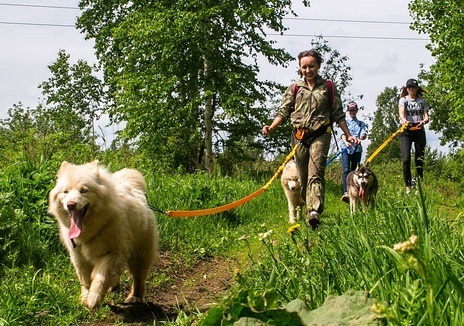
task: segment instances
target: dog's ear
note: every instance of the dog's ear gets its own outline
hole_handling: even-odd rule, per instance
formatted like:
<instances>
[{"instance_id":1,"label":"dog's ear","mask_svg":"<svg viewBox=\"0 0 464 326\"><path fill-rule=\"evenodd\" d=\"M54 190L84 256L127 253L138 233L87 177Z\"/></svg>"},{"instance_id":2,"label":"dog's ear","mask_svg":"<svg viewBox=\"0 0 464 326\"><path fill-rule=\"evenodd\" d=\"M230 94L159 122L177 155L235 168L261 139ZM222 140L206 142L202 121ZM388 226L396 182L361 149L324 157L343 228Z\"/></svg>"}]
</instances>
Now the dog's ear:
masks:
<instances>
[{"instance_id":1,"label":"dog's ear","mask_svg":"<svg viewBox=\"0 0 464 326\"><path fill-rule=\"evenodd\" d=\"M66 161L63 161L62 164L61 163L59 170L58 168L57 176L61 174L61 173L71 164Z\"/></svg>"}]
</instances>

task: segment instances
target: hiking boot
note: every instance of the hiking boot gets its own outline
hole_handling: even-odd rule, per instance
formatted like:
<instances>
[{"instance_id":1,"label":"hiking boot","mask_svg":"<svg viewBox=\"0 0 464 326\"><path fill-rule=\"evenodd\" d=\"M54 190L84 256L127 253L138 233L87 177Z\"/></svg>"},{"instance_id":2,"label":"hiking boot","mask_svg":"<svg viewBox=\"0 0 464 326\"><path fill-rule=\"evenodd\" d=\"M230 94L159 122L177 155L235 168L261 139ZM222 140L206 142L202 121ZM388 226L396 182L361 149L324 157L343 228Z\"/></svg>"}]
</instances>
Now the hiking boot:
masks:
<instances>
[{"instance_id":1,"label":"hiking boot","mask_svg":"<svg viewBox=\"0 0 464 326\"><path fill-rule=\"evenodd\" d=\"M312 228L313 231L315 231L318 227L320 224L319 217L319 213L315 211L311 211L310 215L309 213L308 215L307 222L307 226Z\"/></svg>"},{"instance_id":2,"label":"hiking boot","mask_svg":"<svg viewBox=\"0 0 464 326\"><path fill-rule=\"evenodd\" d=\"M346 203L349 203L349 197L346 191L341 198L340 200Z\"/></svg>"}]
</instances>

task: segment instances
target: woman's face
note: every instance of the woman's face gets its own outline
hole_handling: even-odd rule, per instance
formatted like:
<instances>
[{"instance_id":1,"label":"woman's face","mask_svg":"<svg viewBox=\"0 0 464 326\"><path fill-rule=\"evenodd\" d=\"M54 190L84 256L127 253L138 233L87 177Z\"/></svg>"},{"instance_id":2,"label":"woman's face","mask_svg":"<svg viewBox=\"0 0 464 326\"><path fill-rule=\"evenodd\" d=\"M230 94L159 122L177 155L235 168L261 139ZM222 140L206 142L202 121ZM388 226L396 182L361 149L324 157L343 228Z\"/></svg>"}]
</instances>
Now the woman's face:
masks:
<instances>
[{"instance_id":1,"label":"woman's face","mask_svg":"<svg viewBox=\"0 0 464 326\"><path fill-rule=\"evenodd\" d=\"M300 59L300 72L303 77L308 81L313 80L315 80L318 75L318 71L320 67L317 62L315 58L311 56L307 56Z\"/></svg>"},{"instance_id":2,"label":"woman's face","mask_svg":"<svg viewBox=\"0 0 464 326\"><path fill-rule=\"evenodd\" d=\"M407 87L407 91L409 96L413 98L415 98L417 94L418 87L413 86L411 87Z\"/></svg>"},{"instance_id":3,"label":"woman's face","mask_svg":"<svg viewBox=\"0 0 464 326\"><path fill-rule=\"evenodd\" d=\"M349 110L348 113L351 118L355 118L357 114L357 110Z\"/></svg>"}]
</instances>

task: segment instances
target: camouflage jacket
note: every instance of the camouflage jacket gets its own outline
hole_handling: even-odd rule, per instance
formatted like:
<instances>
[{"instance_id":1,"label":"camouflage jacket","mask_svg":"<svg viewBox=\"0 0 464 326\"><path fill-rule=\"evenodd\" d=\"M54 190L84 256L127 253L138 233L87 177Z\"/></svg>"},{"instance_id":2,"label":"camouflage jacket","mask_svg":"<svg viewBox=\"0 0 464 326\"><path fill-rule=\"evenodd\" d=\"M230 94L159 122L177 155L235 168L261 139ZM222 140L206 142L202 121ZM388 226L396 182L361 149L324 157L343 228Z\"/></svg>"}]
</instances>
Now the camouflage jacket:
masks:
<instances>
[{"instance_id":1,"label":"camouflage jacket","mask_svg":"<svg viewBox=\"0 0 464 326\"><path fill-rule=\"evenodd\" d=\"M318 76L313 90L309 90L305 81L301 80L297 80L298 91L295 98L293 92L294 84L290 85L284 93L282 102L275 115L281 117L285 121L290 118L293 128L305 128L314 131L325 125L329 125L332 120L338 124L346 118L342 108L340 97L335 89L334 103L332 111L330 108L330 100L325 81L321 76Z\"/></svg>"}]
</instances>

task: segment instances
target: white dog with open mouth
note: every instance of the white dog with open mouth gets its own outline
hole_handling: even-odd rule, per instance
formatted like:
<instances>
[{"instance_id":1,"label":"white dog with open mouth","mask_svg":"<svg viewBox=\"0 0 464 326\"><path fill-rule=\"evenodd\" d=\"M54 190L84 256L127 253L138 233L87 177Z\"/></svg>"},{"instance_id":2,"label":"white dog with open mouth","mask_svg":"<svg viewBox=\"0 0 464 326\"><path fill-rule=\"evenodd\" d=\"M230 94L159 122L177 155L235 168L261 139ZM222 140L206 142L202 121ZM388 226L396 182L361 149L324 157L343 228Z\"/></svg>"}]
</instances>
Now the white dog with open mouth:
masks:
<instances>
[{"instance_id":1,"label":"white dog with open mouth","mask_svg":"<svg viewBox=\"0 0 464 326\"><path fill-rule=\"evenodd\" d=\"M125 302L130 303L143 301L146 290L145 280L158 257L158 231L155 216L148 206L145 180L139 171L131 169L123 169L115 173L110 173L96 161L81 165L74 165L64 161L58 171L56 183L49 196L49 212L57 219L60 229L60 236L69 253L81 286L81 301L92 310L99 306L108 290L118 288L120 275L128 269L133 279L132 289Z\"/></svg>"}]
</instances>

